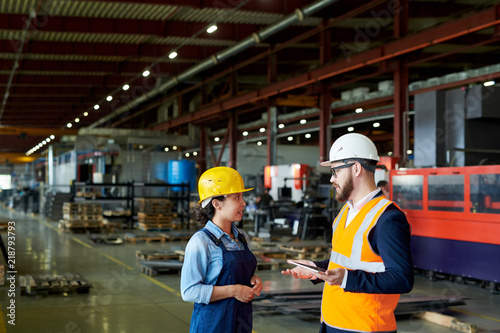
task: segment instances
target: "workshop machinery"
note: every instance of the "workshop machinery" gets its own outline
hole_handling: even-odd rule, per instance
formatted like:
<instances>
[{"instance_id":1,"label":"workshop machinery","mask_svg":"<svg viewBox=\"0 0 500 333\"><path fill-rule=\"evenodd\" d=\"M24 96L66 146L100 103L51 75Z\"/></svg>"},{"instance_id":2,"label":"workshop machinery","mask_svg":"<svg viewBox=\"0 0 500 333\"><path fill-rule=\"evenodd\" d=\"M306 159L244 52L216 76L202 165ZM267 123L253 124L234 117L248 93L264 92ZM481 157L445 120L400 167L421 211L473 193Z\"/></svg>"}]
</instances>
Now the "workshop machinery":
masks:
<instances>
[{"instance_id":1,"label":"workshop machinery","mask_svg":"<svg viewBox=\"0 0 500 333\"><path fill-rule=\"evenodd\" d=\"M444 273L459 279L469 278L479 280L482 285L493 291L499 288L500 275L500 165L449 167L390 170L391 199L396 202L405 213L411 226L412 238L411 242L414 266L425 271L431 276L435 273Z\"/></svg>"}]
</instances>

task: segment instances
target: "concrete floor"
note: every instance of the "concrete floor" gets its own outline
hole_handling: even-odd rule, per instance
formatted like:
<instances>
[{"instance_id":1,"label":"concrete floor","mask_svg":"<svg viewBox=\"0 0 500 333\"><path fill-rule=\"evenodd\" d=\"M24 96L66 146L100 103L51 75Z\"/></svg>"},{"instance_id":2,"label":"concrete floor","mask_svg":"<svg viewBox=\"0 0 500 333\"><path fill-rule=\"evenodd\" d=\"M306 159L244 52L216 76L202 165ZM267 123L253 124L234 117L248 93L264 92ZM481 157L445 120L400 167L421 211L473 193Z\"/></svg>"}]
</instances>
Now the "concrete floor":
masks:
<instances>
[{"instance_id":1,"label":"concrete floor","mask_svg":"<svg viewBox=\"0 0 500 333\"><path fill-rule=\"evenodd\" d=\"M87 294L20 296L18 285L15 297L8 297L9 283L0 288L1 309L4 322L0 322L0 332L75 333L79 332L108 333L188 332L193 304L182 301L179 291L180 275L161 275L155 278L142 274L136 255L136 250L155 249L184 249L186 242L146 243L115 245L101 245L92 243L85 234L71 234L58 230L56 222L46 221L36 216L30 216L0 208L0 218L8 218L16 222L16 235L15 251L17 275L79 273L94 285ZM470 298L465 305L449 308L445 312L464 322L475 323L481 332L500 332L500 295L495 295L476 285L467 285L443 281L431 281L417 274L415 287L411 294L426 296L465 296ZM258 315L254 315L254 332L261 333L318 332L318 320L304 320L297 317L278 314ZM266 270L258 272L265 285L264 290L278 290L311 288L309 281L299 281L282 276L279 272ZM409 316L398 318L398 332L454 332L449 329ZM8 303L15 299L15 326L8 323ZM5 244L7 235L1 234Z\"/></svg>"}]
</instances>

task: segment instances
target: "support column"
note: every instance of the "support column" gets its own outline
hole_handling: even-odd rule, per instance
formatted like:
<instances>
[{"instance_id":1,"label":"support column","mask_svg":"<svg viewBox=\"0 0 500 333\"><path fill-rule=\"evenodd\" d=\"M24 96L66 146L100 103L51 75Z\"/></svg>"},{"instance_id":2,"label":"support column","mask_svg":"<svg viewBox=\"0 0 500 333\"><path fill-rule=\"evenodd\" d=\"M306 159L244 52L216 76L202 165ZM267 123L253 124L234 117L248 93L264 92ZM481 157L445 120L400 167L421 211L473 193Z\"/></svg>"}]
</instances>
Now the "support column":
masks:
<instances>
[{"instance_id":1,"label":"support column","mask_svg":"<svg viewBox=\"0 0 500 333\"><path fill-rule=\"evenodd\" d=\"M51 186L55 185L54 174L54 162L53 147L54 146L50 145L48 151L47 165L48 167L48 182L49 186Z\"/></svg>"},{"instance_id":2,"label":"support column","mask_svg":"<svg viewBox=\"0 0 500 333\"><path fill-rule=\"evenodd\" d=\"M230 114L229 118L228 131L227 136L228 134L229 148L229 155L228 166L235 169L237 168L237 116L235 112L235 110L233 110Z\"/></svg>"},{"instance_id":3,"label":"support column","mask_svg":"<svg viewBox=\"0 0 500 333\"><path fill-rule=\"evenodd\" d=\"M321 90L319 98L319 159L320 162L327 161L329 157L329 153L330 143L332 139L331 136L331 131L330 127L331 123L331 113L330 109L331 101L331 96L330 91L326 83L321 83Z\"/></svg>"},{"instance_id":4,"label":"support column","mask_svg":"<svg viewBox=\"0 0 500 333\"><path fill-rule=\"evenodd\" d=\"M404 59L400 57L396 60L397 68L394 74L394 109L393 132L393 141L394 145L393 152L393 156L400 159L403 165L406 163L407 157L405 146L405 140L408 140L403 135L407 132L402 129L407 126L407 121L406 117L409 106L408 97L408 67L404 64ZM395 4L394 31L394 38L402 38L408 33L408 0L397 0Z\"/></svg>"},{"instance_id":5,"label":"support column","mask_svg":"<svg viewBox=\"0 0 500 333\"><path fill-rule=\"evenodd\" d=\"M407 120L405 116L408 110L408 69L400 58L397 61L397 69L394 75L394 109L393 132L393 140L394 144L393 155L396 158L400 158L404 164L406 160L406 152L403 148L404 144L403 131L403 127L407 125Z\"/></svg>"},{"instance_id":6,"label":"support column","mask_svg":"<svg viewBox=\"0 0 500 333\"><path fill-rule=\"evenodd\" d=\"M277 145L276 141L277 127L277 106L268 107L268 112L267 135L267 165L277 165Z\"/></svg>"},{"instance_id":7,"label":"support column","mask_svg":"<svg viewBox=\"0 0 500 333\"><path fill-rule=\"evenodd\" d=\"M267 110L267 165L277 165L277 144L276 140L277 130L277 106L269 106ZM273 52L268 58L268 84L276 83L277 78L277 55Z\"/></svg>"},{"instance_id":8,"label":"support column","mask_svg":"<svg viewBox=\"0 0 500 333\"><path fill-rule=\"evenodd\" d=\"M320 110L319 113L319 162L327 161L329 157L329 150L331 139L331 130L330 128L332 115L330 110L331 102L331 95L330 90L327 84L323 82L320 86L319 91L319 96L318 105ZM320 34L320 64L323 65L331 60L331 29L325 29ZM323 20L322 25L327 24Z\"/></svg>"},{"instance_id":9,"label":"support column","mask_svg":"<svg viewBox=\"0 0 500 333\"><path fill-rule=\"evenodd\" d=\"M207 170L206 159L207 153L206 134L206 130L204 126L200 126L199 128L200 132L200 152L198 160L200 174Z\"/></svg>"}]
</instances>

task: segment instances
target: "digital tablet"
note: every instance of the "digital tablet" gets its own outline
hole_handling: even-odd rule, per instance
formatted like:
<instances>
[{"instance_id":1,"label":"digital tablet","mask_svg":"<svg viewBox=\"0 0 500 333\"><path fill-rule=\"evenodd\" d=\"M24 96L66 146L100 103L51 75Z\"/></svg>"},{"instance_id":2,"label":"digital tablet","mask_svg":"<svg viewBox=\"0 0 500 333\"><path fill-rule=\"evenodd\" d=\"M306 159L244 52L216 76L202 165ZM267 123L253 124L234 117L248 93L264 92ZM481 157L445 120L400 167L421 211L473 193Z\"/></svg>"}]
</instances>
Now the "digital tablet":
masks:
<instances>
[{"instance_id":1,"label":"digital tablet","mask_svg":"<svg viewBox=\"0 0 500 333\"><path fill-rule=\"evenodd\" d=\"M327 270L316 266L313 266L309 265L294 261L295 260L288 260L289 263L305 268L314 272L323 273Z\"/></svg>"}]
</instances>

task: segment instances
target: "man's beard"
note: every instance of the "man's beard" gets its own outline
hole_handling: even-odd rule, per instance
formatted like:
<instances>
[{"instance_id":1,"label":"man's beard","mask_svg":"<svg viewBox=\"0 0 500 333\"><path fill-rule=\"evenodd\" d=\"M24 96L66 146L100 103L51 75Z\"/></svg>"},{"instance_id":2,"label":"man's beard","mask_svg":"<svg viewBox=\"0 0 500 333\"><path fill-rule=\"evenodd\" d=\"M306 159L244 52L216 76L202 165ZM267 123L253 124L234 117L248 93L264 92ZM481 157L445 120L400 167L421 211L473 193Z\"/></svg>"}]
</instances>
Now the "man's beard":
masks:
<instances>
[{"instance_id":1,"label":"man's beard","mask_svg":"<svg viewBox=\"0 0 500 333\"><path fill-rule=\"evenodd\" d=\"M353 190L354 190L353 183L352 174L351 176L350 172L348 178L345 183L341 188L339 183L339 189L336 194L336 200L339 202L344 202L348 201L348 200L351 195Z\"/></svg>"}]
</instances>

